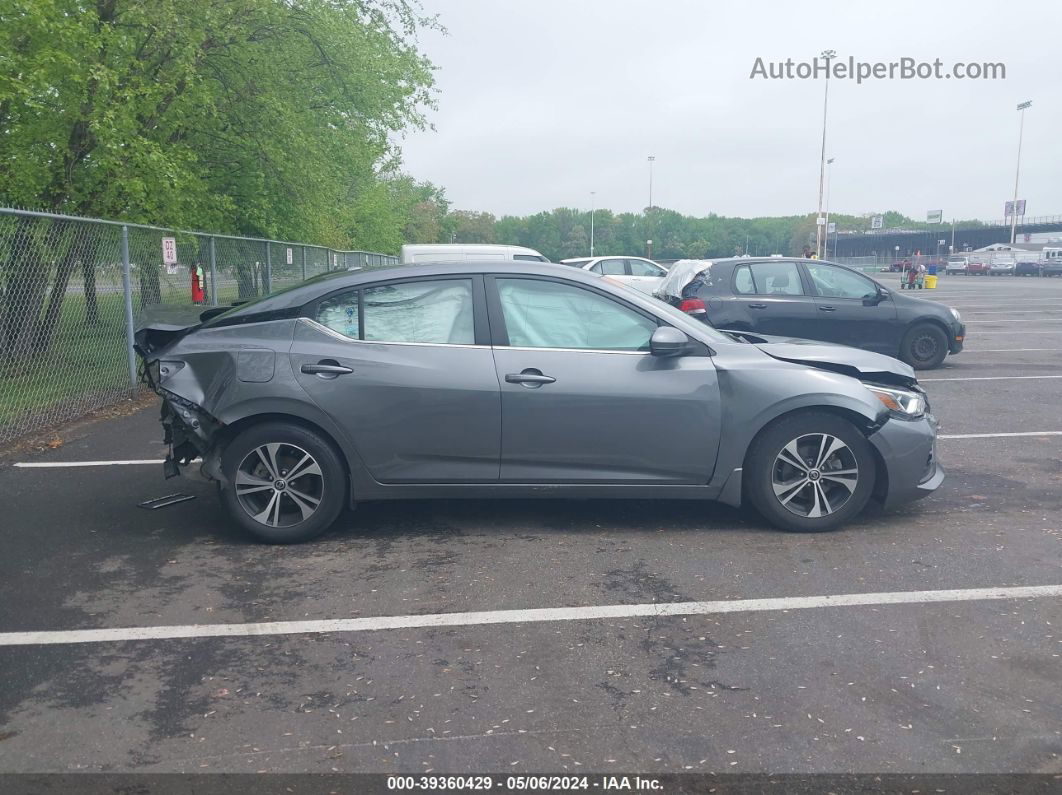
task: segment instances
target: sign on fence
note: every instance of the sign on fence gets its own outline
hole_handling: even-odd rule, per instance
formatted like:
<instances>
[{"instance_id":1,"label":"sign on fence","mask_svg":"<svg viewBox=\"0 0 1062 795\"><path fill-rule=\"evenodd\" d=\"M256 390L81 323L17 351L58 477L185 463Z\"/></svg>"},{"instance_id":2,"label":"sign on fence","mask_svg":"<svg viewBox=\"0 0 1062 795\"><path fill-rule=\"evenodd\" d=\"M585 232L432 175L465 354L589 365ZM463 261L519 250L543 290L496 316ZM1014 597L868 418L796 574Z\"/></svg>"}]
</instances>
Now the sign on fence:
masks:
<instances>
[{"instance_id":1,"label":"sign on fence","mask_svg":"<svg viewBox=\"0 0 1062 795\"><path fill-rule=\"evenodd\" d=\"M292 248L288 247L286 250L286 263L289 265L293 264L293 253Z\"/></svg>"},{"instance_id":2,"label":"sign on fence","mask_svg":"<svg viewBox=\"0 0 1062 795\"><path fill-rule=\"evenodd\" d=\"M175 238L171 237L162 237L162 244L163 263L168 266L177 264L177 251Z\"/></svg>"}]
</instances>

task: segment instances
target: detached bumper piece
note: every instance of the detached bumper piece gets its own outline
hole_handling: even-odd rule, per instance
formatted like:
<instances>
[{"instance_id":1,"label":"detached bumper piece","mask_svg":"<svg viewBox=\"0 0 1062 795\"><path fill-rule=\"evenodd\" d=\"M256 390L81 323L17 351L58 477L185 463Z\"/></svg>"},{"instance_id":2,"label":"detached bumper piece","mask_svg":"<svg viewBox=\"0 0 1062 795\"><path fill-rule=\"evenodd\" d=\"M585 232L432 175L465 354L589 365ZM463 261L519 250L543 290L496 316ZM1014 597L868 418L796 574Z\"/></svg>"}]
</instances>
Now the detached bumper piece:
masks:
<instances>
[{"instance_id":1,"label":"detached bumper piece","mask_svg":"<svg viewBox=\"0 0 1062 795\"><path fill-rule=\"evenodd\" d=\"M205 453L211 446L210 440L221 427L220 423L201 408L187 400L164 389L155 390L163 397L160 420L164 428L164 442L171 449L163 464L163 474L167 479L180 475L180 467L188 464Z\"/></svg>"},{"instance_id":2,"label":"detached bumper piece","mask_svg":"<svg viewBox=\"0 0 1062 795\"><path fill-rule=\"evenodd\" d=\"M138 503L138 506L150 510L157 510L166 507L195 499L195 495L191 495L182 493L176 493Z\"/></svg>"}]
</instances>

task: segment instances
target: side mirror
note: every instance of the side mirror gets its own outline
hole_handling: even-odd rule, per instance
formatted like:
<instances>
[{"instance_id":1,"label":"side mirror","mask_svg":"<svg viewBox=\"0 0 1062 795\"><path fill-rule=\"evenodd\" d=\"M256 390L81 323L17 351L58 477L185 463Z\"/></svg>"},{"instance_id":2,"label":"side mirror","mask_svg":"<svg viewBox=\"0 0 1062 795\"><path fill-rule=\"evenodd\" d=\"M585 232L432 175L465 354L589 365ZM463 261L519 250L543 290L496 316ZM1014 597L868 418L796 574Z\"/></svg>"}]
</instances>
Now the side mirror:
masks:
<instances>
[{"instance_id":1,"label":"side mirror","mask_svg":"<svg viewBox=\"0 0 1062 795\"><path fill-rule=\"evenodd\" d=\"M884 289L879 288L874 295L865 296L862 301L864 306L875 306L881 303L887 297L888 293Z\"/></svg>"},{"instance_id":2,"label":"side mirror","mask_svg":"<svg viewBox=\"0 0 1062 795\"><path fill-rule=\"evenodd\" d=\"M660 326L654 332L650 341L650 351L653 356L668 357L679 356L687 352L690 340L686 334L680 330L670 326Z\"/></svg>"}]
</instances>

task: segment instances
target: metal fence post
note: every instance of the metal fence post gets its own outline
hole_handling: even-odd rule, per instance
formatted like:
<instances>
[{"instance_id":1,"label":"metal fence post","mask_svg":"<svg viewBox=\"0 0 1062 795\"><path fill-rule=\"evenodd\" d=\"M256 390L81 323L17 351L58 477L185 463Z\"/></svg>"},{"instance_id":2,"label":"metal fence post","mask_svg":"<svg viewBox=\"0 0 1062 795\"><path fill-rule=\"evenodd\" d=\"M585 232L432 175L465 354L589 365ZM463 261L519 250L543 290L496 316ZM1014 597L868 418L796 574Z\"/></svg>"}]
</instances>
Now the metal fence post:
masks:
<instances>
[{"instance_id":1,"label":"metal fence post","mask_svg":"<svg viewBox=\"0 0 1062 795\"><path fill-rule=\"evenodd\" d=\"M305 245L301 247L302 261L302 280L305 281L307 277L306 262L306 249Z\"/></svg>"},{"instance_id":2,"label":"metal fence post","mask_svg":"<svg viewBox=\"0 0 1062 795\"><path fill-rule=\"evenodd\" d=\"M210 279L211 303L214 307L218 305L216 278L216 252L215 239L212 235L209 239Z\"/></svg>"},{"instance_id":3,"label":"metal fence post","mask_svg":"<svg viewBox=\"0 0 1062 795\"><path fill-rule=\"evenodd\" d=\"M126 343L130 384L131 389L135 390L137 386L137 377L136 358L134 348L134 329L132 292L131 269L129 251L128 226L124 224L121 228L121 254L123 270L123 281L124 303L126 326Z\"/></svg>"},{"instance_id":4,"label":"metal fence post","mask_svg":"<svg viewBox=\"0 0 1062 795\"><path fill-rule=\"evenodd\" d=\"M263 289L263 294L268 295L271 291L271 278L272 274L271 259L271 244L266 240L265 247L266 251L264 280Z\"/></svg>"}]
</instances>

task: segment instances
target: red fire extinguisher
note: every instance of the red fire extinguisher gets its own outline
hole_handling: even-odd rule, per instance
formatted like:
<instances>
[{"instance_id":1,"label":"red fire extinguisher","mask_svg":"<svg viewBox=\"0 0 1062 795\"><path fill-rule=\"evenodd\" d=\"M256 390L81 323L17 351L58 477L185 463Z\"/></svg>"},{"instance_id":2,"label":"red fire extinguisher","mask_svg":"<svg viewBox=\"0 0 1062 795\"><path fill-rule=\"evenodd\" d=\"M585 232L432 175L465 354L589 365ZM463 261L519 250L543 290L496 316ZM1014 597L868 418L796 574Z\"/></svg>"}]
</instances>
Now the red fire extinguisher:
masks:
<instances>
[{"instance_id":1,"label":"red fire extinguisher","mask_svg":"<svg viewBox=\"0 0 1062 795\"><path fill-rule=\"evenodd\" d=\"M192 299L194 304L203 304L205 300L205 294L204 289L205 285L204 270L200 264L196 264L191 269L191 285Z\"/></svg>"}]
</instances>

